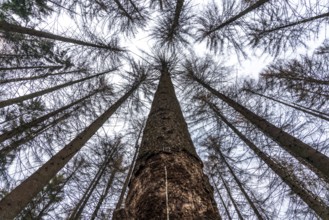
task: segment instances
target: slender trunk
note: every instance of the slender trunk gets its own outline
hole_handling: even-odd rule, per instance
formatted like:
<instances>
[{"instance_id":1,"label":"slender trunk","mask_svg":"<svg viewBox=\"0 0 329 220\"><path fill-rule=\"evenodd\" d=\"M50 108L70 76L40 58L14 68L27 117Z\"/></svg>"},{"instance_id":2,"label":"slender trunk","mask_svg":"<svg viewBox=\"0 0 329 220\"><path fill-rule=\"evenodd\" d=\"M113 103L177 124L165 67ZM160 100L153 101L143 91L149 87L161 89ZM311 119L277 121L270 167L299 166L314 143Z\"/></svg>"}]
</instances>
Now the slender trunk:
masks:
<instances>
[{"instance_id":1,"label":"slender trunk","mask_svg":"<svg viewBox=\"0 0 329 220\"><path fill-rule=\"evenodd\" d=\"M229 170L234 179L242 193L246 199L248 203L251 207L259 220L263 220L264 219L258 210L254 203L251 199L248 194L245 190L243 186L243 185L239 179L235 174L233 170L218 147L216 149L217 154L218 152L219 154L221 159L225 164L226 166Z\"/></svg>"},{"instance_id":2,"label":"slender trunk","mask_svg":"<svg viewBox=\"0 0 329 220\"><path fill-rule=\"evenodd\" d=\"M32 80L41 79L45 78L49 76L56 76L60 75L69 74L80 72L82 71L80 70L77 70L73 71L64 72L56 73L48 73L41 75L37 76L25 77L14 78L8 79L0 80L0 84L16 82L23 81L28 81Z\"/></svg>"},{"instance_id":3,"label":"slender trunk","mask_svg":"<svg viewBox=\"0 0 329 220\"><path fill-rule=\"evenodd\" d=\"M329 117L323 116L325 115L317 114L314 112L308 110L303 107L298 107L292 104L290 104L286 102L282 101L278 99L273 98L259 93L248 89L244 90L246 91L255 94L268 99L279 103L290 107L303 112L307 114L309 114L316 117L323 119L327 121L329 121Z\"/></svg>"},{"instance_id":4,"label":"slender trunk","mask_svg":"<svg viewBox=\"0 0 329 220\"><path fill-rule=\"evenodd\" d=\"M260 0L251 5L247 8L236 15L228 19L221 24L216 27L213 28L205 33L204 36L207 36L214 32L219 30L231 24L237 20L241 18L247 14L258 8L266 3L270 1L271 0Z\"/></svg>"},{"instance_id":5,"label":"slender trunk","mask_svg":"<svg viewBox=\"0 0 329 220\"><path fill-rule=\"evenodd\" d=\"M19 125L21 126L16 127L11 130L4 133L0 135L0 143L13 137L25 131L26 130L30 129L35 126L36 126L45 121L49 120L49 119L54 117L58 114L80 103L82 103L86 100L88 99L95 94L99 92L99 90L95 90L86 96L78 100L56 110L38 118L26 123Z\"/></svg>"},{"instance_id":6,"label":"slender trunk","mask_svg":"<svg viewBox=\"0 0 329 220\"><path fill-rule=\"evenodd\" d=\"M68 219L69 220L76 220L80 219L80 217L85 206L90 198L90 197L98 184L103 175L106 170L109 159L108 156L104 161L100 168L98 170L96 174L81 198L75 207L73 211Z\"/></svg>"},{"instance_id":7,"label":"slender trunk","mask_svg":"<svg viewBox=\"0 0 329 220\"><path fill-rule=\"evenodd\" d=\"M280 26L265 30L260 31L258 37L261 37L263 35L274 32L287 28L292 27L297 25L306 23L314 21L320 19L324 18L329 17L329 12L322 14L314 16L314 17L307 18L302 20L291 22L285 25Z\"/></svg>"},{"instance_id":8,"label":"slender trunk","mask_svg":"<svg viewBox=\"0 0 329 220\"><path fill-rule=\"evenodd\" d=\"M139 131L138 136L136 140L135 146L135 150L131 165L130 165L128 173L121 191L120 196L117 203L116 208L116 210L119 210L121 208L125 208L121 205L123 205L124 197L126 193L127 188L130 181L135 164L139 149L139 144L138 144L144 125Z\"/></svg>"},{"instance_id":9,"label":"slender trunk","mask_svg":"<svg viewBox=\"0 0 329 220\"><path fill-rule=\"evenodd\" d=\"M242 115L253 124L257 127L265 134L272 139L304 165L308 167L312 170L318 170L317 174L322 173L329 180L329 158L325 155L298 139L274 125L233 100L221 93L217 91L201 80L196 77L192 78L199 83L214 95L226 103Z\"/></svg>"},{"instance_id":10,"label":"slender trunk","mask_svg":"<svg viewBox=\"0 0 329 220\"><path fill-rule=\"evenodd\" d=\"M203 164L197 155L188 131L186 123L183 116L167 69L165 65L162 71L158 88L155 94L151 109L143 134L143 138L134 170L130 183L130 188L127 196L125 209L116 210L113 215L113 219L212 219L220 219L213 195L213 190L208 179L202 170Z\"/></svg>"},{"instance_id":11,"label":"slender trunk","mask_svg":"<svg viewBox=\"0 0 329 220\"><path fill-rule=\"evenodd\" d=\"M320 84L325 85L329 85L329 81L325 80L322 80L311 77L303 76L290 76L286 73L282 74L268 73L264 73L260 75L266 79L270 78L285 79L293 81L300 81L310 83Z\"/></svg>"},{"instance_id":12,"label":"slender trunk","mask_svg":"<svg viewBox=\"0 0 329 220\"><path fill-rule=\"evenodd\" d=\"M75 39L53 34L48 32L40 31L30 28L28 28L13 24L11 24L5 21L0 21L0 30L3 30L9 32L25 34L38 37L44 38L51 39L64 42L71 43L79 45L86 46L103 49L107 49L111 51L118 52L123 52L126 50L116 47L114 47L108 46L104 44L96 44L89 42L84 41Z\"/></svg>"},{"instance_id":13,"label":"slender trunk","mask_svg":"<svg viewBox=\"0 0 329 220\"><path fill-rule=\"evenodd\" d=\"M49 200L47 204L41 209L37 217L35 218L38 219L42 219L43 215L46 211L54 202L53 200ZM63 189L65 186L71 179L75 174L77 170L81 167L82 163L80 163L71 173L65 180L62 184L61 188ZM52 196L56 198L58 194L62 193L60 192L62 191L58 191Z\"/></svg>"},{"instance_id":14,"label":"slender trunk","mask_svg":"<svg viewBox=\"0 0 329 220\"><path fill-rule=\"evenodd\" d=\"M47 94L48 93L55 91L68 86L94 78L105 74L114 70L110 70L98 74L87 77L77 80L69 82L56 86L40 91L22 96L19 97L6 100L0 102L0 108L1 108L14 104L19 103L26 100L30 99Z\"/></svg>"},{"instance_id":15,"label":"slender trunk","mask_svg":"<svg viewBox=\"0 0 329 220\"><path fill-rule=\"evenodd\" d=\"M234 198L233 197L231 193L231 191L228 186L225 179L222 177L221 173L217 168L217 172L221 180L228 195L230 199L231 200L234 207L237 213L240 220L241 220L245 219L243 218L241 213L236 203Z\"/></svg>"},{"instance_id":16,"label":"slender trunk","mask_svg":"<svg viewBox=\"0 0 329 220\"><path fill-rule=\"evenodd\" d=\"M329 213L329 207L325 205L325 203L311 192L307 190L303 183L299 181L293 172L291 172L283 166L278 163L274 161L267 155L262 151L236 128L221 114L215 105L211 104L211 108L222 121L242 140L259 158L267 164L269 168L280 177L282 181L290 187L291 191L298 195L310 208L314 210L315 213L323 219L328 219Z\"/></svg>"},{"instance_id":17,"label":"slender trunk","mask_svg":"<svg viewBox=\"0 0 329 220\"><path fill-rule=\"evenodd\" d=\"M96 206L94 211L90 219L93 220L97 217L98 212L103 202L107 196L109 191L112 186L115 176L117 172L116 168L115 170L114 168L111 173L111 175L109 179L106 187L99 199Z\"/></svg>"},{"instance_id":18,"label":"slender trunk","mask_svg":"<svg viewBox=\"0 0 329 220\"><path fill-rule=\"evenodd\" d=\"M54 120L48 124L28 134L24 137L16 141L15 141L4 147L0 150L0 156L7 156L10 152L18 150L19 146L25 144L31 140L35 138L34 137L42 133L52 127L53 127L60 122L68 118L73 112L79 108L81 107L79 106L72 111L64 114L64 115Z\"/></svg>"},{"instance_id":19,"label":"slender trunk","mask_svg":"<svg viewBox=\"0 0 329 220\"><path fill-rule=\"evenodd\" d=\"M170 30L168 34L169 38L173 38L175 32L176 32L179 25L179 21L184 4L184 0L177 0L176 3L175 11L172 24L171 23L171 27Z\"/></svg>"},{"instance_id":20,"label":"slender trunk","mask_svg":"<svg viewBox=\"0 0 329 220\"><path fill-rule=\"evenodd\" d=\"M0 71L16 70L27 69L60 69L64 67L65 66L59 65L46 65L44 66L27 66L11 67L0 67Z\"/></svg>"},{"instance_id":21,"label":"slender trunk","mask_svg":"<svg viewBox=\"0 0 329 220\"><path fill-rule=\"evenodd\" d=\"M225 212L229 220L232 220L232 217L231 217L228 209L222 197L218 188L214 179L212 175L211 176L211 177L213 184L220 199L223 206L224 206Z\"/></svg>"},{"instance_id":22,"label":"slender trunk","mask_svg":"<svg viewBox=\"0 0 329 220\"><path fill-rule=\"evenodd\" d=\"M8 194L0 202L0 219L12 219L19 214L19 213L33 198L37 193L41 191L43 187L47 185L48 183L65 165L84 145L97 131L108 119L128 98L138 87L144 78L133 85L131 89L116 102L107 110L86 128L75 138L34 173Z\"/></svg>"}]
</instances>

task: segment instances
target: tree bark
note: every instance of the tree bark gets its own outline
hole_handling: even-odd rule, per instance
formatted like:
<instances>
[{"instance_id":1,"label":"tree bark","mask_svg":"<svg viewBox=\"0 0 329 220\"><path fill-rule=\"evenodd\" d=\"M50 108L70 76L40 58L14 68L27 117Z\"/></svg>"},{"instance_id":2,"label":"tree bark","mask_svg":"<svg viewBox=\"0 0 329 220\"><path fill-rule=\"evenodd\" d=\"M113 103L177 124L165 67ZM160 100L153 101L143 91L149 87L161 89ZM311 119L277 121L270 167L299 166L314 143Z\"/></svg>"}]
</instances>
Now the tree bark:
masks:
<instances>
[{"instance_id":1,"label":"tree bark","mask_svg":"<svg viewBox=\"0 0 329 220\"><path fill-rule=\"evenodd\" d=\"M22 209L29 203L34 196L44 188L47 184L65 165L84 145L97 131L108 119L128 98L138 87L145 78L142 78L132 86L132 88L99 117L86 128L75 138L47 162L0 201L0 219L12 219L19 214Z\"/></svg>"},{"instance_id":2,"label":"tree bark","mask_svg":"<svg viewBox=\"0 0 329 220\"><path fill-rule=\"evenodd\" d=\"M187 126L181 111L167 68L163 67L162 72L157 90L155 94L151 109L144 131L141 145L133 174L131 179L130 186L126 201L126 208L114 211L113 219L117 220L126 219L137 219L141 220L156 219L220 219L213 195L213 190L208 179L202 170L203 164L197 155L188 131Z\"/></svg>"},{"instance_id":3,"label":"tree bark","mask_svg":"<svg viewBox=\"0 0 329 220\"><path fill-rule=\"evenodd\" d=\"M52 69L50 68L55 69L60 69L64 67L65 66L59 65L48 65L44 66L27 66L23 67L25 66L15 67L0 67L0 71L16 70L27 69Z\"/></svg>"},{"instance_id":4,"label":"tree bark","mask_svg":"<svg viewBox=\"0 0 329 220\"><path fill-rule=\"evenodd\" d=\"M94 211L90 219L93 220L97 217L98 212L103 202L107 196L109 191L112 186L115 176L117 172L116 168L115 170L114 168L112 171L109 179L107 185L98 201Z\"/></svg>"},{"instance_id":5,"label":"tree bark","mask_svg":"<svg viewBox=\"0 0 329 220\"><path fill-rule=\"evenodd\" d=\"M211 104L210 107L221 120L241 139L259 158L267 164L269 168L280 177L283 182L287 184L291 191L298 195L315 213L323 219L329 219L329 208L321 199L314 195L311 191L307 190L303 183L299 181L295 174L280 164L274 161L267 155L262 151L236 128L222 115L214 104Z\"/></svg>"},{"instance_id":6,"label":"tree bark","mask_svg":"<svg viewBox=\"0 0 329 220\"><path fill-rule=\"evenodd\" d=\"M193 75L191 77L214 95L226 103L242 115L259 129L265 134L272 139L304 165L308 167L312 170L319 170L315 173L320 173L328 179L329 179L329 158L325 155L298 139L288 133L277 127L269 122L238 103L228 97L214 89L203 81L197 77Z\"/></svg>"},{"instance_id":7,"label":"tree bark","mask_svg":"<svg viewBox=\"0 0 329 220\"><path fill-rule=\"evenodd\" d=\"M75 39L53 34L48 32L40 31L30 28L28 28L9 23L5 21L0 21L0 30L3 30L9 32L25 34L38 37L44 38L51 39L64 42L71 43L79 45L92 47L102 49L107 49L111 51L118 52L125 52L125 50L117 47L113 47L105 45L91 43L80 40Z\"/></svg>"},{"instance_id":8,"label":"tree bark","mask_svg":"<svg viewBox=\"0 0 329 220\"><path fill-rule=\"evenodd\" d=\"M35 126L39 125L39 124L52 118L58 114L74 106L84 102L87 99L99 92L99 90L95 90L86 96L78 100L49 113L45 115L35 119L31 121L20 125L21 126L16 127L9 131L5 132L4 133L0 135L0 143L13 137L23 132L28 129L30 129Z\"/></svg>"},{"instance_id":9,"label":"tree bark","mask_svg":"<svg viewBox=\"0 0 329 220\"><path fill-rule=\"evenodd\" d=\"M1 108L14 104L30 99L47 94L48 93L52 92L65 87L81 82L103 75L109 72L113 71L114 70L109 70L98 74L87 77L77 80L69 82L56 86L40 91L22 96L19 97L6 100L0 102L0 108Z\"/></svg>"}]
</instances>

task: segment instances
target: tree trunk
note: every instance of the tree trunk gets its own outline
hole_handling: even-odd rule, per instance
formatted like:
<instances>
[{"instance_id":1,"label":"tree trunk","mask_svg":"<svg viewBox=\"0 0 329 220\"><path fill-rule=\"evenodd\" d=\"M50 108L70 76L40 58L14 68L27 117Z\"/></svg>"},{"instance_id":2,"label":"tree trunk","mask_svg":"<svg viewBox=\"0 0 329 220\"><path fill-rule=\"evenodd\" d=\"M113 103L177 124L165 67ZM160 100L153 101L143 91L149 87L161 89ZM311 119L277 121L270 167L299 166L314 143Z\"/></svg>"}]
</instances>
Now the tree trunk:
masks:
<instances>
[{"instance_id":1,"label":"tree trunk","mask_svg":"<svg viewBox=\"0 0 329 220\"><path fill-rule=\"evenodd\" d=\"M0 108L1 108L14 104L30 99L47 94L48 93L52 92L65 87L81 82L103 75L109 72L113 71L114 70L110 70L91 76L87 77L77 80L69 82L59 85L53 87L40 91L22 96L19 97L6 100L0 102Z\"/></svg>"},{"instance_id":2,"label":"tree trunk","mask_svg":"<svg viewBox=\"0 0 329 220\"><path fill-rule=\"evenodd\" d=\"M29 69L60 69L64 67L65 66L59 65L47 65L45 66L27 66L23 67L25 66L17 67L0 67L0 71L16 70Z\"/></svg>"},{"instance_id":3,"label":"tree trunk","mask_svg":"<svg viewBox=\"0 0 329 220\"><path fill-rule=\"evenodd\" d=\"M222 177L221 173L218 169L217 167L217 172L221 180L228 195L230 199L231 200L234 207L240 220L241 220L245 219L243 218L239 208L236 203L234 198L233 197L230 189L227 184L225 179Z\"/></svg>"},{"instance_id":4,"label":"tree trunk","mask_svg":"<svg viewBox=\"0 0 329 220\"><path fill-rule=\"evenodd\" d=\"M3 30L9 32L25 34L38 37L44 38L51 39L64 42L71 43L79 45L86 46L103 49L107 49L111 51L118 52L123 52L126 50L117 47L113 47L105 45L91 43L80 40L75 39L53 34L48 32L40 31L30 28L28 28L13 24L11 24L5 21L0 21L0 30Z\"/></svg>"},{"instance_id":5,"label":"tree trunk","mask_svg":"<svg viewBox=\"0 0 329 220\"><path fill-rule=\"evenodd\" d=\"M255 94L268 99L279 103L295 109L311 115L322 119L328 121L329 121L329 118L323 115L319 114L316 113L308 110L304 107L298 107L292 104L290 104L286 102L282 101L278 99L273 98L259 93L251 90L249 89L245 89L245 91Z\"/></svg>"},{"instance_id":6,"label":"tree trunk","mask_svg":"<svg viewBox=\"0 0 329 220\"><path fill-rule=\"evenodd\" d=\"M168 35L169 40L174 38L174 33L176 32L179 25L179 21L183 8L184 4L184 0L176 0L176 4L175 11L173 18L173 19Z\"/></svg>"},{"instance_id":7,"label":"tree trunk","mask_svg":"<svg viewBox=\"0 0 329 220\"><path fill-rule=\"evenodd\" d=\"M221 24L208 31L204 34L204 37L209 35L214 32L219 30L231 24L242 17L254 10L258 8L266 3L270 1L271 0L260 0L251 5L247 8L236 15L228 19Z\"/></svg>"},{"instance_id":8,"label":"tree trunk","mask_svg":"<svg viewBox=\"0 0 329 220\"><path fill-rule=\"evenodd\" d=\"M38 118L26 123L19 125L21 126L16 127L9 131L5 132L4 133L0 135L0 143L13 137L25 131L26 130L38 125L43 122L49 120L49 119L54 117L58 114L80 103L82 103L87 99L99 92L99 90L95 90L88 95L78 100L56 110Z\"/></svg>"},{"instance_id":9,"label":"tree trunk","mask_svg":"<svg viewBox=\"0 0 329 220\"><path fill-rule=\"evenodd\" d=\"M100 197L98 201L94 211L90 219L90 220L94 220L97 216L99 210L103 202L107 196L109 191L112 186L115 176L117 172L116 168L115 170L114 168L111 173L111 175L109 179L106 187Z\"/></svg>"},{"instance_id":10,"label":"tree trunk","mask_svg":"<svg viewBox=\"0 0 329 220\"><path fill-rule=\"evenodd\" d=\"M224 156L218 147L214 146L216 147L216 152L219 153L221 160L224 162L226 166L229 170L234 179L242 193L246 199L248 203L253 210L259 220L263 220L264 219L258 210L254 203L251 199L248 194L245 190L242 183L241 182L235 174L233 170L226 160Z\"/></svg>"},{"instance_id":11,"label":"tree trunk","mask_svg":"<svg viewBox=\"0 0 329 220\"><path fill-rule=\"evenodd\" d=\"M156 219L220 219L220 217L213 196L213 190L208 179L202 170L203 164L197 155L191 139L172 84L169 73L165 65L164 65L157 90L155 94L150 113L144 130L143 137L139 153L131 180L129 190L126 201L126 208L114 211L113 219L117 220L126 219L137 219L141 220Z\"/></svg>"},{"instance_id":12,"label":"tree trunk","mask_svg":"<svg viewBox=\"0 0 329 220\"><path fill-rule=\"evenodd\" d=\"M265 134L272 139L304 165L308 167L312 170L318 170L317 174L321 173L329 180L329 158L325 155L308 145L279 128L269 122L238 103L221 93L217 91L204 82L198 78L194 76L192 76L194 80L199 83L214 95L226 103L242 115L259 129Z\"/></svg>"},{"instance_id":13,"label":"tree trunk","mask_svg":"<svg viewBox=\"0 0 329 220\"><path fill-rule=\"evenodd\" d=\"M267 164L269 168L280 177L282 181L290 187L291 191L298 195L311 209L313 209L315 213L323 219L329 219L329 207L319 198L317 196L313 195L311 191L307 190L303 183L299 181L293 172L291 172L283 166L278 163L274 161L267 155L262 151L236 128L220 113L216 106L212 104L211 107L214 112L246 145L263 161Z\"/></svg>"},{"instance_id":14,"label":"tree trunk","mask_svg":"<svg viewBox=\"0 0 329 220\"><path fill-rule=\"evenodd\" d=\"M211 178L214 186L217 192L218 196L220 199L225 210L227 216L229 220L232 220L232 217L231 217L228 209L222 197L218 188L214 179L212 175L211 174Z\"/></svg>"},{"instance_id":15,"label":"tree trunk","mask_svg":"<svg viewBox=\"0 0 329 220\"><path fill-rule=\"evenodd\" d=\"M108 119L128 98L138 87L145 78L143 78L133 85L131 89L116 102L107 110L86 128L75 138L41 167L35 172L12 191L3 198L0 202L0 219L12 219L19 214L22 209L32 200L34 196L44 188L48 183L65 165L84 145L97 131Z\"/></svg>"},{"instance_id":16,"label":"tree trunk","mask_svg":"<svg viewBox=\"0 0 329 220\"><path fill-rule=\"evenodd\" d=\"M56 73L48 73L41 75L37 76L25 77L14 78L8 79L0 80L0 84L16 82L23 81L28 81L32 80L41 79L45 78L49 76L56 76L61 75L74 73L81 72L81 70L75 70L73 71L64 72Z\"/></svg>"}]
</instances>

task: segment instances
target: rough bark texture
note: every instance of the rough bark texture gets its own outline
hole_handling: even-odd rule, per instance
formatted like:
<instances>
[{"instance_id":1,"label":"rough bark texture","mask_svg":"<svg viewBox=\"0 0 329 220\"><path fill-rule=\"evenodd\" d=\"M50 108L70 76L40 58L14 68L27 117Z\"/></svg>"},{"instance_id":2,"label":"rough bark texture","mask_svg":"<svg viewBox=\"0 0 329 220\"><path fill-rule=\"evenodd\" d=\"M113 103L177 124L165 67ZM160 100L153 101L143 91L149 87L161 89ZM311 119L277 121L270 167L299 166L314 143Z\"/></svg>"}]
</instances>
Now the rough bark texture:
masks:
<instances>
[{"instance_id":1,"label":"rough bark texture","mask_svg":"<svg viewBox=\"0 0 329 220\"><path fill-rule=\"evenodd\" d=\"M196 152L187 129L187 126L181 111L168 71L164 69L161 76L159 84L145 128L141 145L134 172L131 179L129 192L126 201L126 208L117 210L114 214L113 219L148 219L220 219L218 211L213 196L213 190L207 178L202 169L203 165Z\"/></svg>"}]
</instances>

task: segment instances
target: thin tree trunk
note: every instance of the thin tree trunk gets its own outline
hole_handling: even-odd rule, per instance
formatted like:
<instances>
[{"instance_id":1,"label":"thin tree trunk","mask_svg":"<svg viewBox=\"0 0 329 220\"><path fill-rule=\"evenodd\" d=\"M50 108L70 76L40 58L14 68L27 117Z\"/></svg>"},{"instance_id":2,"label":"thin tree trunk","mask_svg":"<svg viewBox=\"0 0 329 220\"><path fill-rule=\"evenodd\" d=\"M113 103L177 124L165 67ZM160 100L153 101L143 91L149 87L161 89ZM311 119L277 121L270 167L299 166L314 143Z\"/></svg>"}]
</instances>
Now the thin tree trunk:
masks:
<instances>
[{"instance_id":1,"label":"thin tree trunk","mask_svg":"<svg viewBox=\"0 0 329 220\"><path fill-rule=\"evenodd\" d=\"M265 30L260 31L260 34L259 32L258 37L261 37L263 35L274 32L287 28L292 27L297 25L306 23L314 21L320 19L324 18L329 17L329 12L322 14L314 16L314 17L307 18L302 20L291 22L285 25L280 26Z\"/></svg>"},{"instance_id":2,"label":"thin tree trunk","mask_svg":"<svg viewBox=\"0 0 329 220\"><path fill-rule=\"evenodd\" d=\"M65 186L71 179L75 174L77 170L81 167L82 163L79 163L78 165L65 180L62 184L61 188L64 188ZM53 203L52 199L51 201L50 199L47 204L43 207L36 218L37 219L42 219L44 213ZM56 194L52 195L55 197L61 192L59 191L57 191Z\"/></svg>"},{"instance_id":3,"label":"thin tree trunk","mask_svg":"<svg viewBox=\"0 0 329 220\"><path fill-rule=\"evenodd\" d=\"M79 201L75 207L73 211L68 219L69 220L76 220L80 219L80 217L84 208L93 192L98 184L104 173L106 171L107 165L109 161L109 156L106 156L108 157L104 160L93 179L90 183L88 187L84 193L82 197Z\"/></svg>"},{"instance_id":4,"label":"thin tree trunk","mask_svg":"<svg viewBox=\"0 0 329 220\"><path fill-rule=\"evenodd\" d=\"M43 66L27 66L23 67L25 66L15 67L0 67L0 71L16 70L29 69L52 69L50 68L55 69L60 69L64 67L65 66L59 65L47 65Z\"/></svg>"},{"instance_id":5,"label":"thin tree trunk","mask_svg":"<svg viewBox=\"0 0 329 220\"><path fill-rule=\"evenodd\" d=\"M209 35L214 32L219 30L231 24L242 17L256 9L268 2L271 0L260 0L251 5L247 8L236 15L228 19L221 24L208 31L204 34L204 37Z\"/></svg>"},{"instance_id":6,"label":"thin tree trunk","mask_svg":"<svg viewBox=\"0 0 329 220\"><path fill-rule=\"evenodd\" d=\"M213 182L213 184L222 203L222 205L223 205L227 216L229 220L232 220L232 217L231 217L228 209L222 197L218 188L214 179L212 175L211 174L211 178Z\"/></svg>"},{"instance_id":7,"label":"thin tree trunk","mask_svg":"<svg viewBox=\"0 0 329 220\"><path fill-rule=\"evenodd\" d=\"M167 69L167 65L163 65L162 72L157 90L155 94L151 109L144 131L140 149L132 177L130 183L130 188L127 196L125 209L115 210L113 217L114 220L129 219L220 219L213 195L213 190L208 179L202 170L203 164L197 155L188 131L186 123L183 116Z\"/></svg>"},{"instance_id":8,"label":"thin tree trunk","mask_svg":"<svg viewBox=\"0 0 329 220\"><path fill-rule=\"evenodd\" d=\"M175 11L172 24L171 23L171 27L170 30L168 34L169 38L173 38L174 33L177 31L177 27L179 26L179 21L183 8L184 4L184 0L176 0L176 4Z\"/></svg>"},{"instance_id":9,"label":"thin tree trunk","mask_svg":"<svg viewBox=\"0 0 329 220\"><path fill-rule=\"evenodd\" d=\"M93 220L97 217L98 212L103 202L107 196L109 191L112 186L115 176L117 172L116 168L115 170L114 168L111 173L111 175L109 179L106 187L99 199L96 206L94 211L90 219Z\"/></svg>"},{"instance_id":10,"label":"thin tree trunk","mask_svg":"<svg viewBox=\"0 0 329 220\"><path fill-rule=\"evenodd\" d=\"M53 87L40 91L22 96L19 97L6 100L0 102L0 108L1 108L14 104L19 103L26 100L30 99L47 94L48 93L55 91L68 86L81 82L103 75L109 72L113 71L114 70L109 70L98 74L87 77L77 80L69 82L59 85Z\"/></svg>"},{"instance_id":11,"label":"thin tree trunk","mask_svg":"<svg viewBox=\"0 0 329 220\"><path fill-rule=\"evenodd\" d=\"M99 90L95 90L91 92L91 93L84 97L78 100L49 113L45 115L26 123L19 125L21 126L16 127L9 131L5 132L4 133L0 135L0 143L13 137L25 131L26 130L38 125L39 124L52 118L58 114L74 106L84 102L84 101L88 99L92 96L99 92Z\"/></svg>"},{"instance_id":12,"label":"thin tree trunk","mask_svg":"<svg viewBox=\"0 0 329 220\"><path fill-rule=\"evenodd\" d=\"M107 110L86 128L75 138L34 173L8 194L0 202L0 219L12 219L19 214L22 209L44 188L48 183L65 165L84 145L97 131L108 119L128 98L138 87L144 78L143 78L133 85L131 89L116 102Z\"/></svg>"},{"instance_id":13,"label":"thin tree trunk","mask_svg":"<svg viewBox=\"0 0 329 220\"><path fill-rule=\"evenodd\" d=\"M64 114L64 115L58 118L57 118L48 124L34 131L33 132L32 134L28 134L24 137L4 147L0 150L0 156L6 156L11 152L18 149L18 147L24 144L25 144L31 140L35 138L34 137L42 133L52 127L53 127L60 122L70 117L71 113L81 107L79 106L72 111Z\"/></svg>"},{"instance_id":14,"label":"thin tree trunk","mask_svg":"<svg viewBox=\"0 0 329 220\"><path fill-rule=\"evenodd\" d=\"M303 107L298 107L292 104L290 104L286 102L282 101L278 99L273 98L259 93L248 89L245 89L245 91L255 94L268 99L279 103L290 107L303 112L311 115L322 119L328 121L329 121L329 118L325 116L320 114L315 114L317 113L308 110Z\"/></svg>"},{"instance_id":15,"label":"thin tree trunk","mask_svg":"<svg viewBox=\"0 0 329 220\"><path fill-rule=\"evenodd\" d=\"M264 219L253 202L244 188L243 185L239 179L235 174L233 170L218 147L216 148L216 152L218 152L222 161L224 162L226 166L229 170L234 179L242 193L246 199L248 203L253 210L259 220L263 220Z\"/></svg>"},{"instance_id":16,"label":"thin tree trunk","mask_svg":"<svg viewBox=\"0 0 329 220\"><path fill-rule=\"evenodd\" d=\"M240 220L241 220L245 219L243 218L239 208L236 203L235 200L232 195L231 191L228 186L225 179L222 176L219 170L217 168L217 172L221 180L228 195L230 199L231 200L234 207Z\"/></svg>"},{"instance_id":17,"label":"thin tree trunk","mask_svg":"<svg viewBox=\"0 0 329 220\"><path fill-rule=\"evenodd\" d=\"M118 200L116 207L116 210L118 210L125 207L122 207L124 199L128 185L130 181L135 164L139 149L139 145L138 143L143 130L144 124L139 131L138 136L136 140L135 146L135 150L131 165L130 165L128 173L123 186L122 187L119 199Z\"/></svg>"},{"instance_id":18,"label":"thin tree trunk","mask_svg":"<svg viewBox=\"0 0 329 220\"><path fill-rule=\"evenodd\" d=\"M49 76L56 76L60 75L69 74L80 72L82 71L80 70L75 70L73 71L64 72L56 73L49 73L37 76L25 77L14 78L8 79L0 80L0 84L16 82L23 81L28 81L32 80L41 79L45 78Z\"/></svg>"},{"instance_id":19,"label":"thin tree trunk","mask_svg":"<svg viewBox=\"0 0 329 220\"><path fill-rule=\"evenodd\" d=\"M86 46L103 49L107 49L111 51L118 52L123 52L126 50L117 47L113 47L105 45L99 44L95 44L93 43L75 39L53 34L48 32L40 31L30 28L28 28L13 24L11 24L5 21L0 21L0 30L3 30L9 32L25 34L38 37L44 38L51 39L64 42L71 43L79 45Z\"/></svg>"},{"instance_id":20,"label":"thin tree trunk","mask_svg":"<svg viewBox=\"0 0 329 220\"><path fill-rule=\"evenodd\" d=\"M236 128L222 115L214 104L210 104L211 108L222 121L242 140L259 158L267 164L269 168L280 177L282 181L288 185L292 192L298 195L310 208L314 210L315 213L323 219L328 219L329 213L329 207L325 205L325 203L311 192L307 190L303 183L299 181L293 172L291 172L283 166L274 161L267 155L262 151Z\"/></svg>"},{"instance_id":21,"label":"thin tree trunk","mask_svg":"<svg viewBox=\"0 0 329 220\"><path fill-rule=\"evenodd\" d=\"M198 78L194 76L192 76L194 80L201 84L205 88L218 98L225 102L234 109L242 115L253 124L257 127L265 134L272 139L304 165L308 167L312 170L319 170L315 174L322 173L329 180L329 158L325 155L305 143L279 128L269 122L238 103L221 93L217 91L204 82Z\"/></svg>"}]
</instances>

